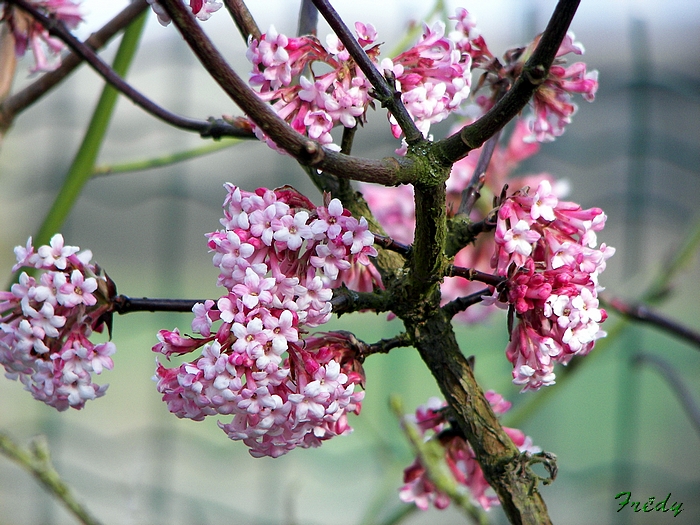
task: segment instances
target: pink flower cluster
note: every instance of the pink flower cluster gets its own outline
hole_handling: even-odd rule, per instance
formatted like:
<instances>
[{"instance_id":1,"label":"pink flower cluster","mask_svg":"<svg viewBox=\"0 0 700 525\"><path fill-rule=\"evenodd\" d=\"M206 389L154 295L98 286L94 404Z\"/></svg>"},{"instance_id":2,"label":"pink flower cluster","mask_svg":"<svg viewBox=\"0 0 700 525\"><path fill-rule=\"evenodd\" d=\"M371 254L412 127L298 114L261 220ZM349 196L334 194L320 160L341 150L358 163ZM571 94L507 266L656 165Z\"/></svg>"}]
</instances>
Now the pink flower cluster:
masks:
<instances>
[{"instance_id":1,"label":"pink flower cluster","mask_svg":"<svg viewBox=\"0 0 700 525\"><path fill-rule=\"evenodd\" d=\"M376 255L373 237L364 218L356 220L336 198L317 208L305 197L289 187L273 190L262 189L250 194L228 183L222 223L225 229L208 234L214 264L220 271L218 282L228 292L215 303L211 300L195 305L192 330L202 337L181 336L178 330L161 330L153 350L168 355L189 353L201 347L201 356L176 368L157 367L156 380L170 411L179 417L201 420L210 415L233 415L231 423L218 423L231 439L244 441L253 456L279 456L297 447L319 446L322 441L352 431L347 422L347 413L359 413L364 392L354 390L365 381L349 337L339 333L304 339L307 327L318 327L331 317L332 288L343 283L352 288L371 285L375 271L368 258ZM214 331L213 322L222 322Z\"/></svg>"},{"instance_id":2,"label":"pink flower cluster","mask_svg":"<svg viewBox=\"0 0 700 525\"><path fill-rule=\"evenodd\" d=\"M577 110L577 105L571 102L572 94L580 93L587 102L593 102L598 88L598 70L587 71L585 62L577 62L567 67L562 66L564 60L559 58L569 53L583 55L584 49L580 43L574 42L574 35L570 32L566 36L561 45L554 63L550 68L547 79L538 87L532 100L533 112L527 119L531 132L530 139L540 142L552 141L563 133L566 125L571 122L571 118ZM530 44L533 50L539 39Z\"/></svg>"},{"instance_id":3,"label":"pink flower cluster","mask_svg":"<svg viewBox=\"0 0 700 525\"><path fill-rule=\"evenodd\" d=\"M467 99L470 93L472 64L471 55L463 50L463 46L471 46L471 42L467 36L457 31L445 37L445 23L437 22L431 27L424 25L424 33L415 45L392 60L387 58L381 61L381 71L391 71L396 79L396 88L402 93L401 99L420 131L427 137L429 133L430 125L442 121L452 112L458 109ZM402 133L393 116L389 116L393 134L397 139ZM455 33L459 39L455 43Z\"/></svg>"},{"instance_id":4,"label":"pink flower cluster","mask_svg":"<svg viewBox=\"0 0 700 525\"><path fill-rule=\"evenodd\" d=\"M29 15L16 7L0 7L0 22L7 22L15 41L15 51L17 56L23 56L27 48L31 48L36 63L31 72L51 71L60 66L60 53L65 47L61 41L49 35L49 32ZM29 3L49 16L64 23L70 29L75 29L83 20L77 0L29 0Z\"/></svg>"},{"instance_id":5,"label":"pink flower cluster","mask_svg":"<svg viewBox=\"0 0 700 525\"><path fill-rule=\"evenodd\" d=\"M598 71L587 71L585 62L577 62L565 68L565 55L571 53L580 55L584 53L583 45L574 41L574 33L568 32L561 44L547 77L536 90L531 102L532 112L524 118L530 131L526 138L530 142L548 142L563 134L566 126L578 108L572 101L572 94L580 93L587 102L593 102L598 88ZM487 72L482 81L482 86L492 91L491 96L480 95L477 100L483 111L490 109L502 92L504 83L512 84L521 73L526 62L531 56L540 40L541 34L524 48L511 49L504 54L503 63L492 55L484 43L476 51L474 60Z\"/></svg>"},{"instance_id":6,"label":"pink flower cluster","mask_svg":"<svg viewBox=\"0 0 700 525\"><path fill-rule=\"evenodd\" d=\"M90 261L92 254L88 251L78 253L79 247L65 245L62 235L56 234L47 245L41 246L35 251L30 238L25 247L17 246L15 250L17 262L12 271L25 267L32 267L43 271L37 280L23 271L17 284L12 285L10 292L0 291L0 362L6 370L6 377L20 380L35 398L61 411L71 408L82 409L86 401L104 395L108 385L100 386L92 383L92 375L114 367L110 356L116 351L112 342L94 344L89 339L93 332L101 332L104 326L104 315L109 312L109 282Z\"/></svg>"},{"instance_id":7,"label":"pink flower cluster","mask_svg":"<svg viewBox=\"0 0 700 525\"><path fill-rule=\"evenodd\" d=\"M275 111L297 131L334 149L339 149L333 145L330 130L340 122L347 128L355 127L358 118L362 121L370 100L368 91L372 86L335 35L329 35L325 47L313 36L291 38L278 33L273 25L259 40L251 39L246 56L253 66L249 84L259 87L259 96L264 100L271 102ZM376 57L379 47L373 44L377 34L373 26L357 23L355 27L360 41L369 56ZM315 62L327 65L331 71L321 74L315 73L312 67ZM274 148L274 143L267 139L259 128L253 125L256 134ZM308 68L311 79L301 74Z\"/></svg>"},{"instance_id":8,"label":"pink flower cluster","mask_svg":"<svg viewBox=\"0 0 700 525\"><path fill-rule=\"evenodd\" d=\"M297 131L335 150L330 132L338 123L350 129L364 120L367 107L372 104L369 92L371 85L342 44L335 35L329 35L325 47L313 36L290 38L272 28L258 40L251 40L247 55L253 66L250 81L251 85L259 86L259 97L272 103L273 109ZM471 83L471 57L444 35L445 25L438 21L431 29L426 24L424 34L416 45L392 60L387 58L381 61L380 70L391 72L395 78L397 89L401 91L403 101L420 130L427 136L430 125L442 120L468 97ZM376 29L371 25L357 22L355 27L358 40L372 61L377 63L379 51ZM400 138L401 130L391 116L393 135ZM324 73L314 71L314 63L326 64L321 71L331 70ZM262 132L254 126L259 137L267 140ZM276 147L268 140L270 147Z\"/></svg>"},{"instance_id":9,"label":"pink flower cluster","mask_svg":"<svg viewBox=\"0 0 700 525\"><path fill-rule=\"evenodd\" d=\"M189 0L189 6L193 14L201 21L206 21L211 17L213 13L219 10L223 4L216 0ZM147 0L155 13L160 24L166 26L170 24L171 18L163 8L156 0Z\"/></svg>"},{"instance_id":10,"label":"pink flower cluster","mask_svg":"<svg viewBox=\"0 0 700 525\"><path fill-rule=\"evenodd\" d=\"M499 275L507 278L506 290L499 296L511 305L520 321L513 332L505 354L513 365L513 383L523 386L523 391L534 390L554 383L553 362L567 364L574 355L586 355L593 347L596 340L606 334L598 326L606 319L605 310L599 308L597 294L599 290L598 275L606 268L606 260L614 254L614 249L603 244L598 249L596 233L604 227L606 216L598 207L585 210L575 203L559 201L547 180L540 182L536 191L521 190L505 200L498 211L495 239L497 247L491 263Z\"/></svg>"},{"instance_id":11,"label":"pink flower cluster","mask_svg":"<svg viewBox=\"0 0 700 525\"><path fill-rule=\"evenodd\" d=\"M426 405L418 407L415 414L411 418L426 439L437 439L444 448L446 462L457 483L467 488L473 501L487 511L494 505L501 504L485 478L480 466L470 445L461 435L451 432L443 410L448 404L437 398L431 398ZM448 495L438 490L428 476L425 468L417 457L414 463L404 470L404 485L400 490L400 499L407 503L413 502L420 510L427 510L431 504L438 509L444 509L449 505L450 499ZM503 427L506 432L521 452L537 453L542 450L533 445L531 438L518 429ZM485 395L496 415L502 415L510 409L511 404L494 391L486 391Z\"/></svg>"}]
</instances>

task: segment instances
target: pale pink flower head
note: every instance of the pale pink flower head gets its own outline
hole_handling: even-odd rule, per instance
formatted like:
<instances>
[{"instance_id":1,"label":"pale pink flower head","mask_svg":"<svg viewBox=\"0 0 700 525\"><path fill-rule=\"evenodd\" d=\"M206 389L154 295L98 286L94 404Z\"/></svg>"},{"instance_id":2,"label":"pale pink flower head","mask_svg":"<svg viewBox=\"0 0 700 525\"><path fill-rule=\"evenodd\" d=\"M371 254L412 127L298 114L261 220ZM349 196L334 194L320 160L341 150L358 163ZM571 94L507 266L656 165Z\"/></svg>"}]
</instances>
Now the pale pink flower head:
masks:
<instances>
[{"instance_id":1,"label":"pale pink flower head","mask_svg":"<svg viewBox=\"0 0 700 525\"><path fill-rule=\"evenodd\" d=\"M377 38L377 32L374 26L369 23L365 24L360 22L355 22L355 28L359 43L363 47L374 43Z\"/></svg>"},{"instance_id":2,"label":"pale pink flower head","mask_svg":"<svg viewBox=\"0 0 700 525\"><path fill-rule=\"evenodd\" d=\"M250 40L247 56L253 66L250 78L250 84L259 88L259 97L270 103L279 116L288 122L293 129L319 142L330 149L338 149L330 134L332 128L339 125L351 128L366 121L366 113L371 102L370 91L371 85L335 34L328 35L324 46L317 38L306 36L295 38L285 37L272 28L258 40ZM358 41L370 58L383 71L393 75L395 84L401 92L404 104L420 130L427 138L431 124L439 122L461 107L470 94L471 82L472 56L482 57L487 51L481 37L470 38L477 33L459 16L457 26L462 29L454 34L455 41L445 35L445 26L440 21L432 26L425 25L423 35L413 47L393 59L385 58L380 62L377 30L370 24L356 22L355 27ZM281 151L258 127L252 124L256 135L274 149ZM392 116L388 115L393 135L400 139L401 130Z\"/></svg>"},{"instance_id":3,"label":"pale pink flower head","mask_svg":"<svg viewBox=\"0 0 700 525\"><path fill-rule=\"evenodd\" d=\"M606 335L599 326L608 316L598 303L598 275L605 269L606 261L615 251L604 245L597 249L595 232L602 230L606 216L598 207L585 210L575 203L560 201L547 180L540 182L536 191L525 188L505 199L498 212L495 237L496 245L492 263L498 274L506 279L506 298L518 320L505 353L513 366L513 382L522 386L523 392L555 384L554 363L567 364L574 355L583 356L592 350L596 340ZM528 232L534 233L528 243Z\"/></svg>"},{"instance_id":4,"label":"pale pink flower head","mask_svg":"<svg viewBox=\"0 0 700 525\"><path fill-rule=\"evenodd\" d=\"M231 422L218 424L231 439L244 441L253 456L278 457L295 448L317 446L327 439L352 432L347 414L359 414L364 392L355 388L364 385L364 374L357 356L358 342L342 332L306 338L309 329L327 322L332 313L333 288L343 283L356 291L367 285L381 287L381 280L369 257L376 255L366 219L355 220L338 199L325 198L325 206L316 206L292 187L248 192L227 183L222 224L226 229L207 234L214 264L220 271L217 283L226 289L218 301L208 300L193 307L192 336L182 336L178 330L161 330L153 350L167 356L200 350L200 355L176 368L156 367L157 388L171 412L178 416L199 420L211 415L232 416ZM34 257L33 248L17 249L22 258ZM362 268L373 268L372 279L361 279ZM22 284L22 291L32 286L29 282Z\"/></svg>"},{"instance_id":5,"label":"pale pink flower head","mask_svg":"<svg viewBox=\"0 0 700 525\"><path fill-rule=\"evenodd\" d=\"M529 131L525 138L529 142L549 142L562 134L578 107L572 101L574 94L581 94L586 101L593 102L598 86L598 71L588 71L584 63L578 62L566 67L565 55L572 53L579 55L583 54L584 50L581 44L574 41L573 33L568 33L562 42L547 76L539 85L531 101L531 112L523 118ZM522 73L525 64L531 56L541 39L539 34L531 43L524 47L509 49L501 59L496 59L488 50L480 37L470 37L470 45L463 48L473 56L474 62L485 71L480 81L479 89L490 93L476 96L476 102L480 109L472 117L477 117L490 109L500 97L505 86L511 86ZM464 25L462 21L458 15L458 25ZM468 23L465 31L472 33Z\"/></svg>"},{"instance_id":6,"label":"pale pink flower head","mask_svg":"<svg viewBox=\"0 0 700 525\"><path fill-rule=\"evenodd\" d=\"M562 57L569 53L583 54L585 48L579 43L574 42L573 33L568 33L561 45L554 64L550 68L547 79L536 90L532 100L533 112L526 120L531 130L528 140L543 142L551 141L562 134L567 124L571 123L571 118L577 110L577 106L571 101L574 94L581 94L586 101L593 102L598 88L598 74L596 70L588 71L585 63L577 62L567 67L563 65L565 61ZM539 40L539 36L522 55L526 58Z\"/></svg>"},{"instance_id":7,"label":"pale pink flower head","mask_svg":"<svg viewBox=\"0 0 700 525\"><path fill-rule=\"evenodd\" d=\"M197 19L204 21L209 19L213 13L219 10L224 5L216 0L190 0L189 3L190 8Z\"/></svg>"},{"instance_id":8,"label":"pale pink flower head","mask_svg":"<svg viewBox=\"0 0 700 525\"><path fill-rule=\"evenodd\" d=\"M90 262L90 251L80 252L78 247L65 245L62 235L55 234L48 245L40 246L35 250L30 239L25 247L14 248L17 259L16 270L29 266L41 272L38 280L23 271L9 292L0 292L0 363L5 367L7 378L20 380L35 398L59 410L70 408L82 409L86 401L104 395L107 387L93 384L93 374L98 375L113 366L111 356L116 348L111 342L96 344L89 340L93 332L101 332L112 313L112 300L116 293L113 283Z\"/></svg>"},{"instance_id":9,"label":"pale pink flower head","mask_svg":"<svg viewBox=\"0 0 700 525\"><path fill-rule=\"evenodd\" d=\"M456 43L445 35L445 25L441 22L437 22L431 26L424 24L423 35L414 46L391 60L383 62L383 68L392 72L396 78L396 82L402 94L402 100L419 129L427 138L431 124L441 122L452 112L458 109L470 94L472 61L470 54L461 52ZM389 118L394 136L399 139L402 133L396 121L390 116Z\"/></svg>"}]
</instances>

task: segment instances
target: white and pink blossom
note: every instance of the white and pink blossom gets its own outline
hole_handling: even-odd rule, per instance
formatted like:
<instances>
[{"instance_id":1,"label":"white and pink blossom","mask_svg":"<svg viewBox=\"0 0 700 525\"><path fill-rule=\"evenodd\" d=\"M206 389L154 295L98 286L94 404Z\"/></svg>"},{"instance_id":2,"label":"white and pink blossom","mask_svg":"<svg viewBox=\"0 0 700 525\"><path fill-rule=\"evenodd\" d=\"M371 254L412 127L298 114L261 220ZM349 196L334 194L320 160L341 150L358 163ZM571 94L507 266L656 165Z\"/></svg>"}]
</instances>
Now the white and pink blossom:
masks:
<instances>
[{"instance_id":1,"label":"white and pink blossom","mask_svg":"<svg viewBox=\"0 0 700 525\"><path fill-rule=\"evenodd\" d=\"M597 277L605 268L605 261L614 254L614 249L603 245L597 250L590 232L599 231L605 223L605 215L598 207L585 210L575 203L561 201L554 195L549 181L542 181L531 197L529 189L519 190L502 203L497 218L495 242L497 246L491 263L501 277L507 278L507 300L519 319L505 353L513 366L513 382L522 386L523 391L538 389L555 383L554 362L567 364L574 355L586 355L593 348L595 341L606 334L599 326L606 318L605 310L599 308ZM525 245L527 232L533 232L530 243Z\"/></svg>"},{"instance_id":2,"label":"white and pink blossom","mask_svg":"<svg viewBox=\"0 0 700 525\"><path fill-rule=\"evenodd\" d=\"M189 0L187 3L192 13L198 20L203 21L208 20L214 12L218 11L223 5L222 3L216 0ZM157 17L160 24L166 26L170 24L171 19L163 7L155 0L147 0Z\"/></svg>"},{"instance_id":3,"label":"white and pink blossom","mask_svg":"<svg viewBox=\"0 0 700 525\"><path fill-rule=\"evenodd\" d=\"M52 71L61 65L60 53L64 50L65 46L62 41L50 35L48 30L21 9L9 5L0 9L0 22L7 22L15 40L15 52L17 56L23 56L27 49L31 49L34 56L35 64L31 73ZM78 0L28 0L30 4L47 16L65 24L67 28L74 29L84 20Z\"/></svg>"},{"instance_id":4,"label":"white and pink blossom","mask_svg":"<svg viewBox=\"0 0 700 525\"><path fill-rule=\"evenodd\" d=\"M289 187L276 190L259 189L251 194L228 183L222 223L226 229L208 234L208 244L220 273L218 283L227 291L216 303L212 300L194 306L192 328L197 336L182 336L177 329L160 331L153 350L167 356L200 350L200 356L173 369L158 364L155 378L169 410L178 416L198 420L214 414L232 416L231 422L219 424L231 439L244 441L252 455L277 457L297 447L319 446L326 439L351 432L346 414L359 413L363 392L356 389L364 383L362 368L354 356L353 342L342 334L329 334L319 337L305 337L308 329L325 323L331 317L333 289L342 283L351 288L382 286L378 274L361 270L372 266L369 257L375 255L374 240L366 221L353 218L337 199L326 199L326 206L315 206L305 197ZM18 249L22 257L32 257L32 249Z\"/></svg>"},{"instance_id":5,"label":"white and pink blossom","mask_svg":"<svg viewBox=\"0 0 700 525\"><path fill-rule=\"evenodd\" d=\"M288 37L277 32L273 26L258 39L250 41L247 57L253 65L249 83L258 88L260 97L271 104L274 110L297 131L332 149L340 149L333 142L331 131L338 124L350 129L365 121L367 109L371 104L371 85L336 35L332 34L327 37L325 46L314 36ZM392 59L386 58L380 61L376 30L372 25L356 22L355 27L358 41L369 57L381 71L391 75L405 106L419 129L427 138L431 124L439 122L461 107L470 94L472 62L472 55L466 49L472 49L470 35L458 31L457 42L445 34L445 25L439 22L432 26L425 25L423 35L413 47ZM279 148L252 122L256 135L275 149ZM389 116L392 132L398 138L403 134L393 117ZM473 49L485 47L482 40L473 43ZM328 67L317 67L316 63Z\"/></svg>"},{"instance_id":6,"label":"white and pink blossom","mask_svg":"<svg viewBox=\"0 0 700 525\"><path fill-rule=\"evenodd\" d=\"M0 291L0 363L4 366L7 378L20 380L34 397L61 411L69 408L82 409L86 401L104 395L107 386L95 385L93 376L113 367L111 356L117 348L110 342L95 344L89 339L92 334L103 330L106 317L111 310L110 297L105 296L110 288L109 282L90 261L90 252L79 253L79 247L65 245L62 235L56 233L47 245L39 246L35 251L30 238L26 246L14 248L17 259L15 270L29 266L41 272L38 280L23 271L10 291ZM172 339L161 338L160 351L173 353L177 351L177 332Z\"/></svg>"}]
</instances>

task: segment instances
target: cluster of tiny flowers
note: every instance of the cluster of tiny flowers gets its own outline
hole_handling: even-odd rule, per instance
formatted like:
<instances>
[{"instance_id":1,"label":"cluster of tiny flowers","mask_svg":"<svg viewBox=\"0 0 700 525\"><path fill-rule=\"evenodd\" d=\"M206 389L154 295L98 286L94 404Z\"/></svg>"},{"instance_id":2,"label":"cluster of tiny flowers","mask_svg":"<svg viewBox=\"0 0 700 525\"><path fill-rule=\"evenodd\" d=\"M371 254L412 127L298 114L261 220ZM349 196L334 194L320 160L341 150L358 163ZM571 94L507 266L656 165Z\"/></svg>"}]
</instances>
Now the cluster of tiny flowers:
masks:
<instances>
[{"instance_id":1,"label":"cluster of tiny flowers","mask_svg":"<svg viewBox=\"0 0 700 525\"><path fill-rule=\"evenodd\" d=\"M51 71L60 66L60 53L66 46L58 39L50 36L48 31L28 14L15 7L0 7L0 22L6 22L14 38L16 56L23 56L28 47L32 50L36 62L31 72ZM74 0L29 0L30 4L52 18L64 23L70 29L75 29L83 20L78 3Z\"/></svg>"},{"instance_id":2,"label":"cluster of tiny flowers","mask_svg":"<svg viewBox=\"0 0 700 525\"><path fill-rule=\"evenodd\" d=\"M206 21L211 17L213 13L219 10L223 6L218 0L189 0L189 6L194 16L201 21ZM170 24L171 18L160 4L158 4L157 0L146 0L150 5L157 16L158 20L161 25L166 26Z\"/></svg>"},{"instance_id":3,"label":"cluster of tiny flowers","mask_svg":"<svg viewBox=\"0 0 700 525\"><path fill-rule=\"evenodd\" d=\"M332 144L331 129L339 123L348 128L354 127L358 119L362 120L370 101L369 90L372 86L335 35L328 35L325 48L313 35L291 38L277 32L273 25L259 40L251 39L246 56L253 65L249 83L258 88L260 98L271 103L276 112L297 131L334 149L339 149ZM376 57L379 48L374 43L376 32L372 26L357 23L355 27L361 44L370 57ZM316 62L326 64L332 70L323 74L315 74L311 65ZM278 149L257 126L253 125L256 135L267 142L269 146ZM311 80L300 73L307 68L312 76Z\"/></svg>"},{"instance_id":4,"label":"cluster of tiny flowers","mask_svg":"<svg viewBox=\"0 0 700 525\"><path fill-rule=\"evenodd\" d=\"M568 32L560 46L553 64L550 68L547 76L534 93L531 103L532 112L525 117L529 131L527 141L548 142L563 134L566 126L571 122L571 118L577 110L577 106L572 101L573 94L581 94L585 101L592 102L598 89L598 71L588 71L584 62L577 62L565 68L566 60L564 56L570 53L581 55L585 52L583 45L574 41L574 33ZM502 63L492 55L484 44L483 53L479 58L480 65L486 72L482 85L492 90L492 95L476 97L483 110L488 110L501 95L503 82L512 83L522 73L523 67L534 51L542 35L533 40L527 47L512 49L506 52Z\"/></svg>"},{"instance_id":5,"label":"cluster of tiny flowers","mask_svg":"<svg viewBox=\"0 0 700 525\"><path fill-rule=\"evenodd\" d=\"M445 37L445 24L439 20L430 27L424 25L423 35L415 45L392 60L387 58L382 60L380 69L384 72L390 71L396 80L396 88L402 93L401 99L420 131L427 137L429 133L430 125L442 121L452 112L458 109L470 95L472 62L471 55L461 48L471 45L471 41L463 33L456 31ZM394 118L389 116L394 137L399 138L402 132Z\"/></svg>"},{"instance_id":6,"label":"cluster of tiny flowers","mask_svg":"<svg viewBox=\"0 0 700 525\"><path fill-rule=\"evenodd\" d=\"M437 398L431 398L426 405L418 407L414 416L408 416L416 425L425 439L437 439L444 448L444 459L457 484L468 489L471 499L487 511L494 505L500 505L499 500L489 485L470 445L462 436L449 430L449 425L444 414L445 402ZM431 504L438 509L444 509L449 505L450 499L448 495L438 490L427 474L425 468L418 459L404 470L404 485L400 490L400 499L407 503L413 502L420 510L427 510ZM533 445L531 438L518 429L502 427L521 452L537 453L542 450ZM488 390L485 395L496 415L502 415L510 409L511 403L505 400L499 394Z\"/></svg>"},{"instance_id":7,"label":"cluster of tiny flowers","mask_svg":"<svg viewBox=\"0 0 700 525\"><path fill-rule=\"evenodd\" d=\"M577 110L577 105L571 102L572 95L576 93L581 94L584 100L592 103L598 88L598 70L587 71L585 62L577 62L567 67L563 65L564 59L559 58L569 53L580 55L584 54L584 48L580 43L574 42L574 33L568 33L561 45L554 63L550 68L547 78L536 90L532 100L532 113L527 119L532 133L530 138L539 142L548 142L563 134L565 128ZM539 39L531 44L532 50Z\"/></svg>"},{"instance_id":8,"label":"cluster of tiny flowers","mask_svg":"<svg viewBox=\"0 0 700 525\"><path fill-rule=\"evenodd\" d=\"M276 190L260 189L250 194L228 183L221 230L208 234L214 264L219 270L218 283L228 292L216 302L209 300L194 307L192 329L199 337L181 336L178 330L161 330L153 350L168 355L189 353L201 347L201 356L174 369L158 365L155 379L170 411L179 417L201 420L210 415L233 415L231 423L219 425L231 439L244 441L253 456L279 456L297 447L319 446L322 441L352 431L347 422L347 413L359 413L364 392L354 390L365 381L350 337L339 333L305 339L306 328L320 326L331 317L332 288L343 283L354 289L371 289L379 277L367 257L376 255L373 237L364 218L356 220L336 198L317 208L305 197L289 187ZM214 322L222 322L216 330L212 327Z\"/></svg>"},{"instance_id":9,"label":"cluster of tiny flowers","mask_svg":"<svg viewBox=\"0 0 700 525\"><path fill-rule=\"evenodd\" d=\"M366 111L371 102L370 95L371 85L336 35L328 35L325 47L313 36L290 38L279 33L273 27L259 39L250 41L247 56L253 66L250 83L259 88L260 97L272 103L273 109L297 131L335 150L330 132L338 123L350 129L364 120ZM379 66L380 70L391 74L409 112L419 129L427 136L431 124L442 121L469 96L471 81L471 56L460 48L456 42L444 35L445 27L441 21L431 27L425 26L423 35L415 46L393 59L383 59ZM355 26L358 41L374 64L378 62L379 45L375 43L378 34L372 25L358 22ZM314 63L321 63L331 67L329 72L318 74L313 69ZM399 139L402 130L391 116L392 133ZM275 148L259 128L253 125L257 135ZM307 71L311 78L303 75Z\"/></svg>"},{"instance_id":10,"label":"cluster of tiny flowers","mask_svg":"<svg viewBox=\"0 0 700 525\"><path fill-rule=\"evenodd\" d=\"M90 261L92 254L88 251L80 252L78 247L64 245L63 237L57 233L48 244L35 250L30 237L26 247L18 246L15 250L17 262L12 271L28 266L43 271L38 279L22 272L18 282L11 287L11 291L0 291L0 362L4 367L8 378L21 381L34 397L61 411L71 408L82 409L86 401L104 395L108 385L100 386L93 383L92 375L114 367L110 356L116 351L112 342L94 344L89 339L92 333L102 331L104 316L111 308L105 298L109 296L110 283Z\"/></svg>"},{"instance_id":11,"label":"cluster of tiny flowers","mask_svg":"<svg viewBox=\"0 0 700 525\"><path fill-rule=\"evenodd\" d=\"M497 247L491 262L499 275L507 279L505 289L498 297L511 304L519 320L505 354L513 365L513 383L523 386L523 392L554 384L553 362L567 364L574 355L586 355L593 347L596 340L606 334L598 326L606 319L606 311L600 308L597 296L599 290L598 275L606 268L606 260L614 254L614 249L603 244L598 249L596 233L604 227L606 216L598 207L585 210L575 203L560 201L547 180L541 182L534 193L525 189L504 200L498 212L495 236Z\"/></svg>"}]
</instances>

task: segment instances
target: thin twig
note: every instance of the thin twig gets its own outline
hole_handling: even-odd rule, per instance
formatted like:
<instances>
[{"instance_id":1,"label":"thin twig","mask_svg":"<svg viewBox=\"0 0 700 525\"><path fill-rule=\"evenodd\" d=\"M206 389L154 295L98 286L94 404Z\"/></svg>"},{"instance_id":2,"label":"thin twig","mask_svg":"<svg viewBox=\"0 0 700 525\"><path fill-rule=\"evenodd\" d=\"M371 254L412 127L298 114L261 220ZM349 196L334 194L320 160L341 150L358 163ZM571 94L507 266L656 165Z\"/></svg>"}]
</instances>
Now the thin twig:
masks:
<instances>
[{"instance_id":1,"label":"thin twig","mask_svg":"<svg viewBox=\"0 0 700 525\"><path fill-rule=\"evenodd\" d=\"M343 286L333 290L333 296L331 300L332 311L339 316L348 313L364 310L370 310L376 313L391 311L390 295L382 291L372 292L356 292Z\"/></svg>"},{"instance_id":2,"label":"thin twig","mask_svg":"<svg viewBox=\"0 0 700 525\"><path fill-rule=\"evenodd\" d=\"M112 298L112 311L121 315L136 312L191 312L196 303L205 303L204 299L178 299L156 298L133 298L122 294ZM344 287L333 289L333 297L330 301L333 307L333 312L340 315L361 310L371 310L378 313L390 310L389 295L383 292L357 292ZM212 309L217 309L216 304Z\"/></svg>"},{"instance_id":3,"label":"thin twig","mask_svg":"<svg viewBox=\"0 0 700 525\"><path fill-rule=\"evenodd\" d=\"M149 312L191 312L195 304L200 303L204 303L204 300L179 299L145 298L131 298L124 295L120 295L112 299L113 311L121 315L136 312L148 311Z\"/></svg>"},{"instance_id":4,"label":"thin twig","mask_svg":"<svg viewBox=\"0 0 700 525\"><path fill-rule=\"evenodd\" d=\"M375 234L375 244L383 248L393 251L402 255L406 257L410 256L412 249L412 245L406 245L395 240L387 236Z\"/></svg>"},{"instance_id":5,"label":"thin twig","mask_svg":"<svg viewBox=\"0 0 700 525\"><path fill-rule=\"evenodd\" d=\"M600 298L602 303L607 307L611 308L623 315L634 320L652 325L665 331L672 335L680 338L700 348L700 333L671 319L666 317L645 305L640 303L627 303L621 299L602 295Z\"/></svg>"},{"instance_id":6,"label":"thin twig","mask_svg":"<svg viewBox=\"0 0 700 525\"><path fill-rule=\"evenodd\" d=\"M251 36L254 40L259 40L261 36L261 32L254 19L243 0L224 0L224 4L230 13L244 40L246 43Z\"/></svg>"},{"instance_id":7,"label":"thin twig","mask_svg":"<svg viewBox=\"0 0 700 525\"><path fill-rule=\"evenodd\" d=\"M460 205L457 213L469 216L472 210L474 205L480 196L480 191L485 182L485 174L496 146L500 138L501 130L500 130L485 142L468 186L462 192Z\"/></svg>"},{"instance_id":8,"label":"thin twig","mask_svg":"<svg viewBox=\"0 0 700 525\"><path fill-rule=\"evenodd\" d=\"M466 246L476 241L477 236L482 233L494 230L496 225L496 216L498 209L496 208L490 212L482 221L474 222L466 215L458 215L448 219L447 225L448 229L448 235L446 243L445 252L448 257L453 257Z\"/></svg>"},{"instance_id":9,"label":"thin twig","mask_svg":"<svg viewBox=\"0 0 700 525\"><path fill-rule=\"evenodd\" d=\"M473 305L481 302L485 296L490 295L491 291L489 288L485 288L469 295L460 297L453 300L444 305L442 308L446 315L451 318Z\"/></svg>"},{"instance_id":10,"label":"thin twig","mask_svg":"<svg viewBox=\"0 0 700 525\"><path fill-rule=\"evenodd\" d=\"M76 500L69 487L62 479L51 463L48 447L43 436L35 438L27 450L17 444L6 434L0 432L0 452L31 474L51 493L84 525L100 525L99 521L91 515L89 511Z\"/></svg>"},{"instance_id":11,"label":"thin twig","mask_svg":"<svg viewBox=\"0 0 700 525\"><path fill-rule=\"evenodd\" d=\"M83 58L74 52L70 52L61 58L61 65L55 70L43 75L27 87L9 97L0 104L0 132L8 129L17 115L38 100L66 77L83 62ZM149 6L146 0L138 0L130 4L101 28L90 36L84 43L88 47L95 50L102 48L119 32L125 28Z\"/></svg>"},{"instance_id":12,"label":"thin twig","mask_svg":"<svg viewBox=\"0 0 700 525\"><path fill-rule=\"evenodd\" d=\"M694 399L692 394L679 374L671 364L665 360L657 356L646 353L637 353L634 358L635 364L647 364L655 367L661 374L678 398L686 414L698 433L700 435L700 408Z\"/></svg>"},{"instance_id":13,"label":"thin twig","mask_svg":"<svg viewBox=\"0 0 700 525\"><path fill-rule=\"evenodd\" d=\"M341 140L341 152L346 155L350 155L351 153L352 147L357 129L357 125L351 128L343 127L343 132Z\"/></svg>"},{"instance_id":14,"label":"thin twig","mask_svg":"<svg viewBox=\"0 0 700 525\"><path fill-rule=\"evenodd\" d=\"M223 136L234 136L244 138L254 138L249 129L236 127L222 119L211 119L204 121L183 117L160 107L126 82L89 47L75 38L60 21L46 16L25 0L7 0L7 3L16 5L27 12L44 27L52 35L64 42L70 49L81 57L107 82L137 105L150 114L177 128L198 132L203 137L219 138Z\"/></svg>"},{"instance_id":15,"label":"thin twig","mask_svg":"<svg viewBox=\"0 0 700 525\"><path fill-rule=\"evenodd\" d=\"M374 88L374 95L381 103L382 107L386 107L396 120L403 132L409 145L414 145L424 140L423 136L416 126L413 120L401 100L401 93L392 86L371 61L363 49L335 10L327 0L312 0L314 4L348 51Z\"/></svg>"},{"instance_id":16,"label":"thin twig","mask_svg":"<svg viewBox=\"0 0 700 525\"><path fill-rule=\"evenodd\" d=\"M365 345L362 351L362 359L363 359L370 355L380 353L386 354L394 348L407 347L411 346L410 338L407 333L404 332L391 338L385 338L371 344Z\"/></svg>"},{"instance_id":17,"label":"thin twig","mask_svg":"<svg viewBox=\"0 0 700 525\"><path fill-rule=\"evenodd\" d=\"M503 277L476 270L472 268L467 268L449 265L446 272L446 276L458 277L462 277L472 281L478 281L493 286L497 286L503 283L506 279Z\"/></svg>"}]
</instances>

